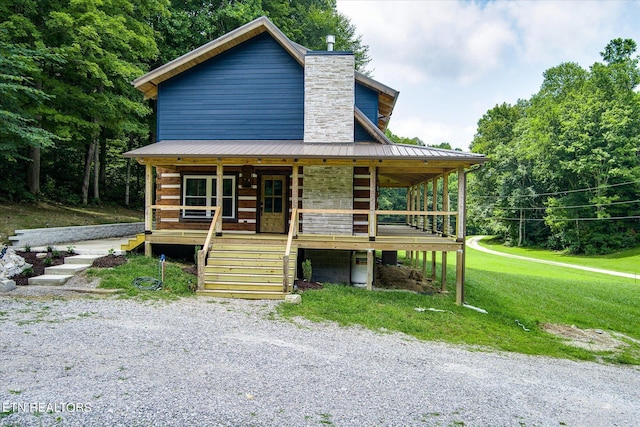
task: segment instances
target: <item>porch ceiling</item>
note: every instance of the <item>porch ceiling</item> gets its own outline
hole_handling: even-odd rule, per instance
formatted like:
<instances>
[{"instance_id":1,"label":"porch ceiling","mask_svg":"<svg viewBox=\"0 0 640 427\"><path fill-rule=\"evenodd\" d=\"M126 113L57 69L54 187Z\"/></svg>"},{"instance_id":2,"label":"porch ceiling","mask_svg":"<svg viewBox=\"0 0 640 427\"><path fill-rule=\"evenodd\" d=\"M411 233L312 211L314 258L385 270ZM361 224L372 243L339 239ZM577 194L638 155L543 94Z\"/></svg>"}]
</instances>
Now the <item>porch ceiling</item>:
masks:
<instances>
[{"instance_id":1,"label":"porch ceiling","mask_svg":"<svg viewBox=\"0 0 640 427\"><path fill-rule=\"evenodd\" d=\"M442 172L438 173L437 172L421 173L390 173L378 172L378 180L380 187L387 188L404 188L427 181L442 175Z\"/></svg>"}]
</instances>

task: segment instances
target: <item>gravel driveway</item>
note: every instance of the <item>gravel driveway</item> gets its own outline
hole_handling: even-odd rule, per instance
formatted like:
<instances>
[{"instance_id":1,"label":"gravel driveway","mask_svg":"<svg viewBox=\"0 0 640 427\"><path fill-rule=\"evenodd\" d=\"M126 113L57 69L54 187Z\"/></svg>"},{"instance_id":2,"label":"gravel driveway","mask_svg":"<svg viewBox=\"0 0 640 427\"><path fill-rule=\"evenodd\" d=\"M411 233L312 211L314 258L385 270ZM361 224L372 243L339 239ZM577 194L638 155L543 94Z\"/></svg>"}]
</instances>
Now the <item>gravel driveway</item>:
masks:
<instances>
[{"instance_id":1,"label":"gravel driveway","mask_svg":"<svg viewBox=\"0 0 640 427\"><path fill-rule=\"evenodd\" d=\"M634 426L640 421L640 372L638 368L475 351L456 346L419 341L403 335L340 327L333 324L282 320L273 314L276 303L189 297L175 302L143 302L88 296L60 299L22 299L0 295L0 398L4 413L0 415L0 425L127 426L308 426L318 425L359 426L461 425L468 426Z\"/></svg>"}]
</instances>

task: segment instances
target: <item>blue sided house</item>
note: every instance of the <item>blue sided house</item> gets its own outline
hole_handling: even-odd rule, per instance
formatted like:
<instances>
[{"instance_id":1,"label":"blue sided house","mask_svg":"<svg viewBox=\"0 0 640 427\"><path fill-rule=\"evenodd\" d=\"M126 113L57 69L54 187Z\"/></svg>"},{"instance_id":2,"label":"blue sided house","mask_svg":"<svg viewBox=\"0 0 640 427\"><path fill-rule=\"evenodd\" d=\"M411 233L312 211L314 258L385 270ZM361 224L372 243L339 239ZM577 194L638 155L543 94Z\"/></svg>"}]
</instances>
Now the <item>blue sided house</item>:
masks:
<instances>
[{"instance_id":1,"label":"blue sided house","mask_svg":"<svg viewBox=\"0 0 640 427\"><path fill-rule=\"evenodd\" d=\"M456 151L391 143L385 135L399 92L356 71L352 52L312 51L291 41L265 17L261 17L136 79L132 84L148 98L157 99L157 142L124 154L146 166L145 252L151 255L154 245L186 245L200 247L198 255L198 294L226 297L249 298L282 298L293 291L296 279L301 279L301 261L311 260L314 281L353 284L371 289L374 285L375 251L409 251L416 268L430 269L426 257L431 253L431 278L437 280L436 256L441 256L440 289L446 290L446 258L449 251L456 255L456 290L458 303L464 302L465 217L466 170L487 160L484 156ZM399 211L379 210L378 202L379 188L407 188L407 208ZM458 174L457 204L449 203L448 183L450 174ZM382 223L390 218L395 219L392 224Z\"/></svg>"}]
</instances>

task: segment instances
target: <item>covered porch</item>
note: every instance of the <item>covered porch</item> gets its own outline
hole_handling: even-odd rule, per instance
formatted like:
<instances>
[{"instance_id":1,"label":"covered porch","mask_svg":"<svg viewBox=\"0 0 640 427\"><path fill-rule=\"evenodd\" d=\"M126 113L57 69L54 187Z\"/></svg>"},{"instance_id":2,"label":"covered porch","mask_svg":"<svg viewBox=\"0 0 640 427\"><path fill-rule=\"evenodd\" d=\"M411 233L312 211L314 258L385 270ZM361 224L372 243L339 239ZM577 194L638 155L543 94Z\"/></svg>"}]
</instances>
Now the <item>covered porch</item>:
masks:
<instances>
[{"instance_id":1,"label":"covered porch","mask_svg":"<svg viewBox=\"0 0 640 427\"><path fill-rule=\"evenodd\" d=\"M467 153L413 146L370 144L349 144L259 143L246 150L243 157L228 152L228 146L194 143L194 149L205 151L196 153L183 145L158 143L151 147L163 151L145 153L146 147L139 149L135 156L146 168L145 253L151 255L152 245L193 245L202 248L198 256L200 294L249 298L281 298L292 291L296 276L299 251L367 251L367 288L372 289L374 285L374 251L407 251L413 264L436 279L436 255L441 257L441 290L446 292L446 269L448 252L456 255L456 300L461 305L464 301L464 282L466 171L473 165L483 162L483 158ZM379 194L381 188L406 188L406 210L380 209ZM452 198L449 192L449 176L457 175L457 189ZM202 187L202 194L190 190L195 182ZM426 260L431 251L431 268ZM189 153L178 157L178 150ZM384 222L390 218L394 220L392 225ZM254 156L260 150L262 157ZM262 296L254 291L263 290Z\"/></svg>"}]
</instances>

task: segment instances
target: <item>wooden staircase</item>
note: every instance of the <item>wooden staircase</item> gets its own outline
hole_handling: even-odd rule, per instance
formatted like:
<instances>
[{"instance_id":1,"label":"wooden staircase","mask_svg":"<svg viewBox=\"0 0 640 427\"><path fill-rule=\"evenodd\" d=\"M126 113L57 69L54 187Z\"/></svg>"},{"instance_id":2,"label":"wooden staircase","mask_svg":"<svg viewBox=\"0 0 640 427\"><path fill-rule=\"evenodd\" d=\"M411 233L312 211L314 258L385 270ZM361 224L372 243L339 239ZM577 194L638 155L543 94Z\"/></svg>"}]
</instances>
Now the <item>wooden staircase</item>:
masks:
<instances>
[{"instance_id":1,"label":"wooden staircase","mask_svg":"<svg viewBox=\"0 0 640 427\"><path fill-rule=\"evenodd\" d=\"M220 238L215 240L206 262L204 284L204 289L199 290L197 294L217 297L251 299L284 299L285 295L291 291L296 275L296 251L292 249L288 267L289 288L287 293L283 291L283 261L287 240L250 240L245 241Z\"/></svg>"},{"instance_id":2,"label":"wooden staircase","mask_svg":"<svg viewBox=\"0 0 640 427\"><path fill-rule=\"evenodd\" d=\"M129 252L129 251L133 251L145 242L145 235L146 234L142 233L141 234L137 234L135 237L128 240L128 243L124 244L121 245L121 250Z\"/></svg>"}]
</instances>

